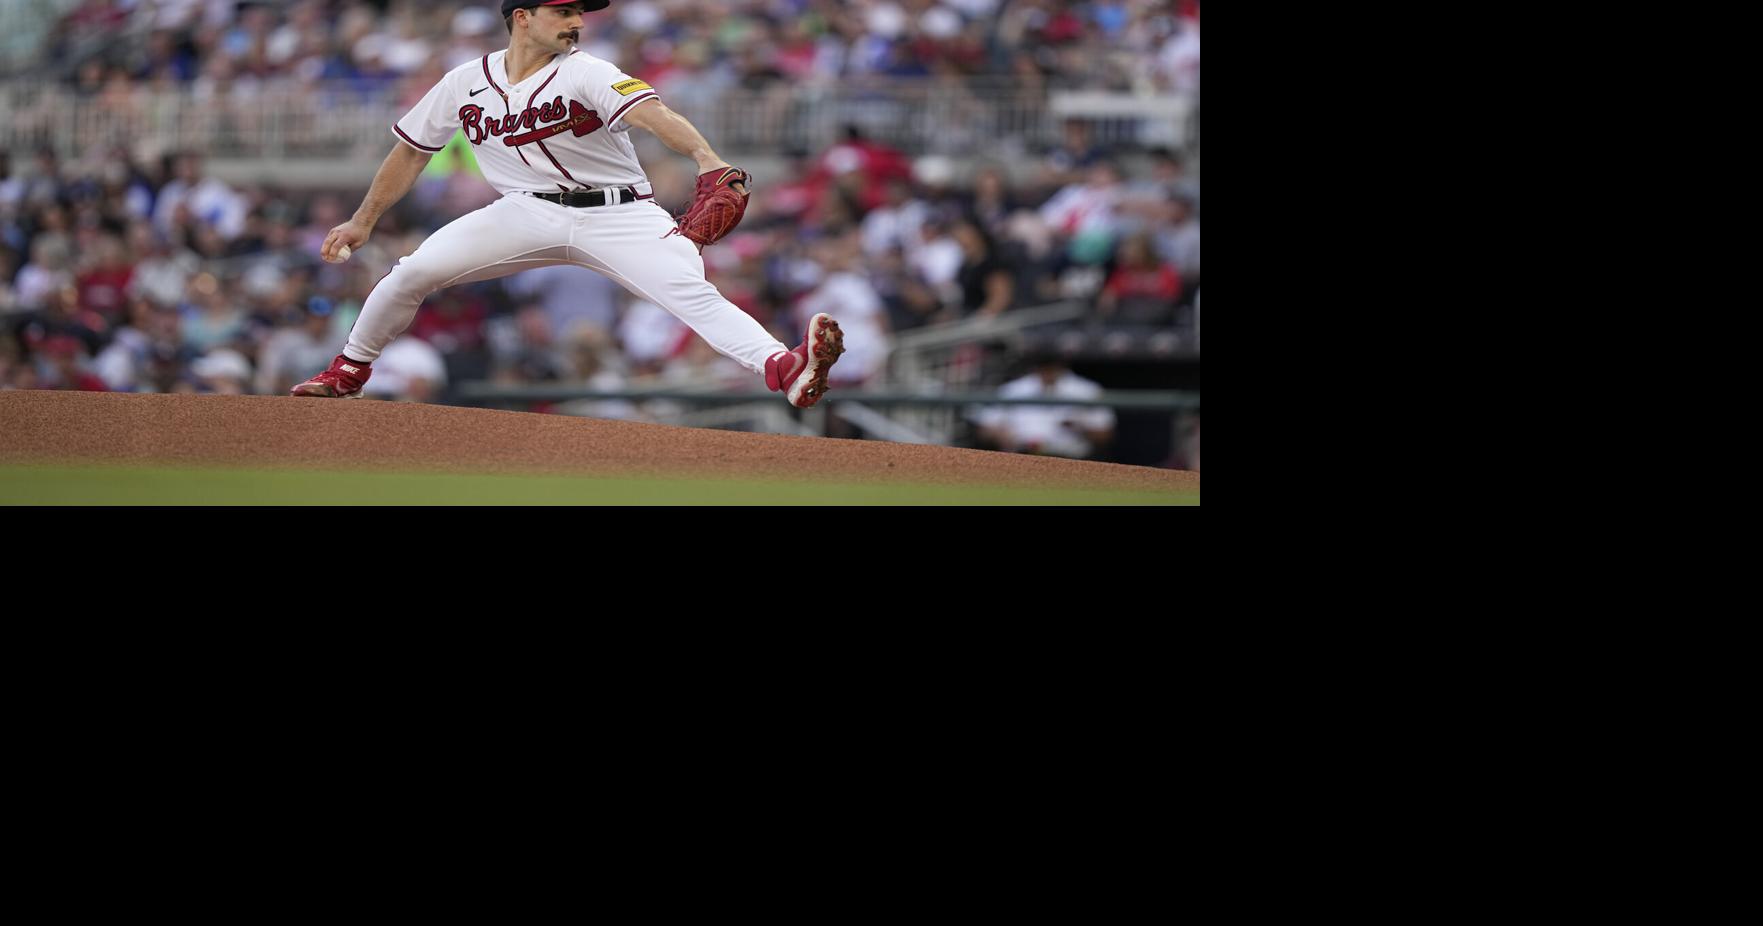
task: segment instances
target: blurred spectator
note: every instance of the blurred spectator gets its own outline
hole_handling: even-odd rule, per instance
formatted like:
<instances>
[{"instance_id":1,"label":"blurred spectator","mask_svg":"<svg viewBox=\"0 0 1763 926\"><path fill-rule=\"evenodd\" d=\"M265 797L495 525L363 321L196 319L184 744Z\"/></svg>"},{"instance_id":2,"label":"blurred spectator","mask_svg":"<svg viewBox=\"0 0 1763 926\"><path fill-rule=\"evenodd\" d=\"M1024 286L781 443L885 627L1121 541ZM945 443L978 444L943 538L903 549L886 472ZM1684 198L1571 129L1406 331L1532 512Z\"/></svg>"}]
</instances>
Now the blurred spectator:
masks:
<instances>
[{"instance_id":1,"label":"blurred spectator","mask_svg":"<svg viewBox=\"0 0 1763 926\"><path fill-rule=\"evenodd\" d=\"M12 316L12 334L20 346L27 352L39 351L51 341L60 337L70 337L80 341L88 356L102 348L106 326L101 318L83 312L79 307L77 290L70 284L50 295L41 309Z\"/></svg>"},{"instance_id":2,"label":"blurred spectator","mask_svg":"<svg viewBox=\"0 0 1763 926\"><path fill-rule=\"evenodd\" d=\"M1142 190L1146 198L1158 201L1165 201L1177 198L1185 198L1197 207L1200 194L1200 187L1197 181L1188 175L1183 158L1165 147L1151 150L1150 176L1132 188L1136 196Z\"/></svg>"},{"instance_id":3,"label":"blurred spectator","mask_svg":"<svg viewBox=\"0 0 1763 926\"><path fill-rule=\"evenodd\" d=\"M112 391L127 392L169 391L169 383L179 378L179 369L188 356L182 345L176 310L158 308L148 299L137 297L129 300L126 309L126 322L114 332L113 340L94 358L93 369Z\"/></svg>"},{"instance_id":4,"label":"blurred spectator","mask_svg":"<svg viewBox=\"0 0 1763 926\"><path fill-rule=\"evenodd\" d=\"M312 198L306 221L298 225L294 233L294 246L301 254L317 254L330 229L348 219L349 213L341 198L333 193L326 192L317 194Z\"/></svg>"},{"instance_id":5,"label":"blurred spectator","mask_svg":"<svg viewBox=\"0 0 1763 926\"><path fill-rule=\"evenodd\" d=\"M24 388L35 388L35 378L34 373L27 375L23 372L30 364L21 360L22 353L17 342L10 338L0 338L0 391Z\"/></svg>"},{"instance_id":6,"label":"blurred spectator","mask_svg":"<svg viewBox=\"0 0 1763 926\"><path fill-rule=\"evenodd\" d=\"M1120 173L1113 163L1104 161L1093 164L1082 181L1063 188L1039 210L1041 219L1068 243L1068 256L1074 263L1094 265L1104 262L1111 252L1117 230L1115 210L1123 195Z\"/></svg>"},{"instance_id":7,"label":"blurred spectator","mask_svg":"<svg viewBox=\"0 0 1763 926\"><path fill-rule=\"evenodd\" d=\"M134 267L120 240L110 235L104 235L98 241L97 247L86 266L75 281L82 307L100 313L114 324L121 321L127 289L132 279Z\"/></svg>"},{"instance_id":8,"label":"blurred spectator","mask_svg":"<svg viewBox=\"0 0 1763 926\"><path fill-rule=\"evenodd\" d=\"M670 313L647 300L635 299L630 302L617 329L618 340L631 364L633 373L639 376L658 374L668 359L680 352L686 342L693 337L691 329Z\"/></svg>"},{"instance_id":9,"label":"blurred spectator","mask_svg":"<svg viewBox=\"0 0 1763 926\"><path fill-rule=\"evenodd\" d=\"M867 213L861 222L863 251L870 257L879 257L894 249L911 254L922 244L922 228L929 214L928 204L914 198L911 184L901 180L893 180L886 185L884 202Z\"/></svg>"},{"instance_id":10,"label":"blurred spectator","mask_svg":"<svg viewBox=\"0 0 1763 926\"><path fill-rule=\"evenodd\" d=\"M521 306L514 316L498 319L492 323L490 345L492 356L492 376L496 382L509 385L560 382L571 378L572 372L569 358L556 342L553 329L542 305L529 303Z\"/></svg>"},{"instance_id":11,"label":"blurred spectator","mask_svg":"<svg viewBox=\"0 0 1763 926\"><path fill-rule=\"evenodd\" d=\"M138 295L151 299L160 306L173 306L185 301L187 281L197 273L200 263L197 255L186 249L174 250L169 239L155 231L146 223L138 223L130 228L129 237L130 243L139 262L135 265L128 288L130 295Z\"/></svg>"},{"instance_id":12,"label":"blurred spectator","mask_svg":"<svg viewBox=\"0 0 1763 926\"><path fill-rule=\"evenodd\" d=\"M1046 154L1046 164L1055 183L1065 185L1080 183L1087 171L1105 158L1105 151L1092 141L1093 129L1090 121L1079 119L1066 119L1062 125L1062 142Z\"/></svg>"},{"instance_id":13,"label":"blurred spectator","mask_svg":"<svg viewBox=\"0 0 1763 926\"><path fill-rule=\"evenodd\" d=\"M156 78L164 78L176 81L187 81L194 77L197 72L194 46L171 29L151 29L145 37L142 48L128 59L134 63L128 69L137 80L150 81Z\"/></svg>"},{"instance_id":14,"label":"blurred spectator","mask_svg":"<svg viewBox=\"0 0 1763 926\"><path fill-rule=\"evenodd\" d=\"M45 340L38 350L38 354L45 362L40 388L86 391L108 391L105 383L88 369L86 347L80 339L66 335L55 335Z\"/></svg>"},{"instance_id":15,"label":"blurred spectator","mask_svg":"<svg viewBox=\"0 0 1763 926\"><path fill-rule=\"evenodd\" d=\"M955 226L953 236L961 248L963 258L956 277L962 293L962 315L993 317L1012 307L1014 297L1014 279L1007 266L997 255L993 244L988 235L973 223L964 221Z\"/></svg>"},{"instance_id":16,"label":"blurred spectator","mask_svg":"<svg viewBox=\"0 0 1763 926\"><path fill-rule=\"evenodd\" d=\"M831 371L829 381L836 386L861 384L881 371L887 361L888 319L882 300L868 280L857 272L860 249L857 236L853 234L819 244L815 250L814 259L824 269L825 278L796 304L795 328L802 331L815 314L825 312L837 319L844 334L845 352Z\"/></svg>"},{"instance_id":17,"label":"blurred spectator","mask_svg":"<svg viewBox=\"0 0 1763 926\"><path fill-rule=\"evenodd\" d=\"M25 186L22 178L14 174L10 152L0 147L0 219L6 219L16 215L24 196Z\"/></svg>"},{"instance_id":18,"label":"blurred spectator","mask_svg":"<svg viewBox=\"0 0 1763 926\"><path fill-rule=\"evenodd\" d=\"M887 187L891 182L912 180L912 163L898 150L866 136L857 125L847 125L844 129L844 140L821 154L817 168L822 175L832 179L835 185L853 195L855 203L865 212L887 203Z\"/></svg>"},{"instance_id":19,"label":"blurred spectator","mask_svg":"<svg viewBox=\"0 0 1763 926\"><path fill-rule=\"evenodd\" d=\"M182 308L182 329L184 345L199 354L227 345L245 332L246 313L231 292L212 274L204 273L194 278L189 285L189 299Z\"/></svg>"},{"instance_id":20,"label":"blurred spectator","mask_svg":"<svg viewBox=\"0 0 1763 926\"><path fill-rule=\"evenodd\" d=\"M1009 217L1021 207L1018 195L1012 191L1002 170L995 165L987 165L975 173L973 189L963 206L968 218L974 222L992 239L1002 238Z\"/></svg>"},{"instance_id":21,"label":"blurred spectator","mask_svg":"<svg viewBox=\"0 0 1763 926\"><path fill-rule=\"evenodd\" d=\"M1193 209L1193 201L1179 194L1168 203L1154 232L1157 250L1162 258L1172 263L1180 274L1185 285L1183 302L1191 302L1200 282L1200 223Z\"/></svg>"},{"instance_id":22,"label":"blurred spectator","mask_svg":"<svg viewBox=\"0 0 1763 926\"><path fill-rule=\"evenodd\" d=\"M507 38L501 33L502 24L497 14L487 6L470 5L460 9L451 17L449 29L450 44L442 51L438 60L445 70L476 59L503 47L497 40Z\"/></svg>"},{"instance_id":23,"label":"blurred spectator","mask_svg":"<svg viewBox=\"0 0 1763 926\"><path fill-rule=\"evenodd\" d=\"M491 359L486 340L486 329L489 325L492 307L479 284L448 288L429 297L408 331L434 347L445 358L450 381L489 379ZM345 328L332 341L347 340ZM325 357L320 367L329 361Z\"/></svg>"},{"instance_id":24,"label":"blurred spectator","mask_svg":"<svg viewBox=\"0 0 1763 926\"><path fill-rule=\"evenodd\" d=\"M1152 73L1159 88L1184 92L1196 92L1200 84L1200 30L1196 8L1194 18L1178 17L1172 20L1172 32L1158 50Z\"/></svg>"},{"instance_id":25,"label":"blurred spectator","mask_svg":"<svg viewBox=\"0 0 1763 926\"><path fill-rule=\"evenodd\" d=\"M1115 423L1114 411L1106 407L1027 405L985 407L972 415L982 443L999 450L1083 459L1097 457L1112 440ZM1073 374L1062 359L1044 354L1036 358L1032 373L1004 384L998 391L1001 398L1047 397L1081 399L1097 399L1103 391L1099 384Z\"/></svg>"},{"instance_id":26,"label":"blurred spectator","mask_svg":"<svg viewBox=\"0 0 1763 926\"><path fill-rule=\"evenodd\" d=\"M753 222L757 225L784 221L793 224L799 217L816 211L830 181L815 168L812 160L806 152L798 151L791 154L784 175L771 185L764 188L764 193L753 197L746 222Z\"/></svg>"},{"instance_id":27,"label":"blurred spectator","mask_svg":"<svg viewBox=\"0 0 1763 926\"><path fill-rule=\"evenodd\" d=\"M962 246L954 236L950 217L942 214L934 214L926 219L922 227L923 240L919 247L907 252L908 263L922 281L932 288L946 307L954 308L959 302L959 285L957 281L964 259Z\"/></svg>"},{"instance_id":28,"label":"blurred spectator","mask_svg":"<svg viewBox=\"0 0 1763 926\"><path fill-rule=\"evenodd\" d=\"M955 189L961 169L952 158L939 154L929 154L917 159L912 166L913 178L918 182L918 196L937 211L946 214L953 214L965 208L967 197Z\"/></svg>"},{"instance_id":29,"label":"blurred spectator","mask_svg":"<svg viewBox=\"0 0 1763 926\"><path fill-rule=\"evenodd\" d=\"M19 306L26 309L42 308L50 302L54 294L73 283L71 268L71 246L66 236L42 233L31 244L31 261L19 270L15 282L16 296Z\"/></svg>"},{"instance_id":30,"label":"blurred spectator","mask_svg":"<svg viewBox=\"0 0 1763 926\"><path fill-rule=\"evenodd\" d=\"M444 357L430 345L418 338L406 335L389 345L374 364L374 375L362 391L369 398L428 403L438 401L448 384Z\"/></svg>"},{"instance_id":31,"label":"blurred spectator","mask_svg":"<svg viewBox=\"0 0 1763 926\"><path fill-rule=\"evenodd\" d=\"M565 350L573 369L573 380L588 389L600 391L618 391L626 388L627 380L621 370L623 360L614 341L604 329L588 323L579 323L565 334ZM625 400L601 400L584 399L560 403L554 408L558 413L586 417L631 420L643 420L646 416L632 403Z\"/></svg>"},{"instance_id":32,"label":"blurred spectator","mask_svg":"<svg viewBox=\"0 0 1763 926\"><path fill-rule=\"evenodd\" d=\"M126 149L119 145L110 149L99 169L100 189L98 194L107 213L107 218L124 226L150 218L155 191L155 183L149 173L134 162Z\"/></svg>"},{"instance_id":33,"label":"blurred spectator","mask_svg":"<svg viewBox=\"0 0 1763 926\"><path fill-rule=\"evenodd\" d=\"M244 230L248 211L246 201L223 182L203 174L201 155L186 152L172 157L170 173L173 179L160 190L154 209L154 225L161 233L170 234L181 224L178 215L180 209L186 209L190 218L209 225L224 238L237 238Z\"/></svg>"},{"instance_id":34,"label":"blurred spectator","mask_svg":"<svg viewBox=\"0 0 1763 926\"><path fill-rule=\"evenodd\" d=\"M221 348L205 354L191 364L191 372L195 378L198 391L204 393L230 395L240 395L249 393L253 373L251 363L243 354L231 349Z\"/></svg>"},{"instance_id":35,"label":"blurred spectator","mask_svg":"<svg viewBox=\"0 0 1763 926\"><path fill-rule=\"evenodd\" d=\"M514 297L539 306L552 333L572 330L578 322L587 322L609 331L616 323L618 302L624 291L619 285L601 274L572 265L559 265L528 270L505 279L502 286Z\"/></svg>"},{"instance_id":36,"label":"blurred spectator","mask_svg":"<svg viewBox=\"0 0 1763 926\"><path fill-rule=\"evenodd\" d=\"M338 334L332 326L334 302L321 296L312 296L298 312L298 327L280 327L272 333L259 351L260 359L254 391L260 394L282 395L307 376L307 367L326 366L334 354Z\"/></svg>"},{"instance_id":37,"label":"blurred spectator","mask_svg":"<svg viewBox=\"0 0 1763 926\"><path fill-rule=\"evenodd\" d=\"M0 246L0 318L23 310L19 303L17 294L12 284L15 268L14 254L4 246Z\"/></svg>"},{"instance_id":38,"label":"blurred spectator","mask_svg":"<svg viewBox=\"0 0 1763 926\"><path fill-rule=\"evenodd\" d=\"M61 198L61 181L59 160L53 149L44 146L35 152L34 169L23 176L15 193L17 206L21 208L40 208L58 203Z\"/></svg>"},{"instance_id":39,"label":"blurred spectator","mask_svg":"<svg viewBox=\"0 0 1763 926\"><path fill-rule=\"evenodd\" d=\"M669 358L658 377L658 385L677 388L706 388L722 390L738 390L750 387L752 374L736 361L719 353L701 338L693 337L683 342L682 349Z\"/></svg>"},{"instance_id":40,"label":"blurred spectator","mask_svg":"<svg viewBox=\"0 0 1763 926\"><path fill-rule=\"evenodd\" d=\"M1168 324L1173 318L1176 302L1182 291L1181 280L1174 267L1158 259L1148 235L1133 235L1123 241L1119 250L1117 265L1097 299L1099 317L1133 324L1152 325Z\"/></svg>"}]
</instances>

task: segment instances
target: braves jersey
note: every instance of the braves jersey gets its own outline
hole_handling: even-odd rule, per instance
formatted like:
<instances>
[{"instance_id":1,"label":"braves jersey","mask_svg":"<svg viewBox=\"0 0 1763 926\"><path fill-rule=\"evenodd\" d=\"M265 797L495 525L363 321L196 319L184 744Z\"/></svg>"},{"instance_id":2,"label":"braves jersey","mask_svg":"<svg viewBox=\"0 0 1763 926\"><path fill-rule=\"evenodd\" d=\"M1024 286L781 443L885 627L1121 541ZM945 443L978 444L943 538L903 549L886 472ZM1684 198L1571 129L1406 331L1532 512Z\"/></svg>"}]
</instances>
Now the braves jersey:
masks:
<instances>
[{"instance_id":1,"label":"braves jersey","mask_svg":"<svg viewBox=\"0 0 1763 926\"><path fill-rule=\"evenodd\" d=\"M657 96L656 91L607 62L577 50L557 58L518 84L509 80L503 64L507 51L496 52L450 72L392 128L403 141L425 152L439 152L458 130L471 143L483 176L498 192L552 192L604 186L631 186L648 183L622 118L632 107Z\"/></svg>"}]
</instances>

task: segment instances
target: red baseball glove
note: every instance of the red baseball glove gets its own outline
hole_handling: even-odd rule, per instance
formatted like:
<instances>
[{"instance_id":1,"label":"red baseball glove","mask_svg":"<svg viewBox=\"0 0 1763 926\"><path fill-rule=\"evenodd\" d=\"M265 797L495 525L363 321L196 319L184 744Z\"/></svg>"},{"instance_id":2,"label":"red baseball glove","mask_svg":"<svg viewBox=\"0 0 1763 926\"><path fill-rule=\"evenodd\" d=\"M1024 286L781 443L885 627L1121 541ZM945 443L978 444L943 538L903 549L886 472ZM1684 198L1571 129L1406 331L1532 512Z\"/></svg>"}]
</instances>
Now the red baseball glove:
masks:
<instances>
[{"instance_id":1,"label":"red baseball glove","mask_svg":"<svg viewBox=\"0 0 1763 926\"><path fill-rule=\"evenodd\" d=\"M748 172L734 167L728 167L707 172L698 176L694 202L684 215L679 218L676 231L698 244L699 248L715 243L731 232L739 223L744 215L752 179Z\"/></svg>"}]
</instances>

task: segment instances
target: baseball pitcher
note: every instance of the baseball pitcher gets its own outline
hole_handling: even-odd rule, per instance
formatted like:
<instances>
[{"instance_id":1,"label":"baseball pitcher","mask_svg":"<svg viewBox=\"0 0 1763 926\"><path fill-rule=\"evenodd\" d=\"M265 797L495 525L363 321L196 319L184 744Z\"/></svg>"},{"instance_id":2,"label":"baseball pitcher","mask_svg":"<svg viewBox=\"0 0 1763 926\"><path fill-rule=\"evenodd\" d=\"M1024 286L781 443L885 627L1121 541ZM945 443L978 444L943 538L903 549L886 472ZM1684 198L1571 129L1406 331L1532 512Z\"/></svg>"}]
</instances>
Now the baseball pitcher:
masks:
<instances>
[{"instance_id":1,"label":"baseball pitcher","mask_svg":"<svg viewBox=\"0 0 1763 926\"><path fill-rule=\"evenodd\" d=\"M668 108L650 85L576 48L585 13L606 9L611 0L501 0L510 47L451 71L391 128L397 138L354 217L330 230L320 249L325 261L340 262L368 241L379 218L409 191L431 156L462 130L485 177L503 198L445 225L404 258L373 288L344 348L327 370L292 388L293 396L357 398L383 348L409 326L425 296L444 287L506 276L527 269L568 263L594 270L674 314L719 352L742 364L797 407L812 407L826 391L828 371L843 351L841 330L824 312L810 320L802 345L789 350L707 281L700 250L729 233L743 218L751 176L723 161L690 122ZM672 150L696 160L699 172L694 203L677 222L657 203L628 133L632 125L653 133Z\"/></svg>"}]
</instances>

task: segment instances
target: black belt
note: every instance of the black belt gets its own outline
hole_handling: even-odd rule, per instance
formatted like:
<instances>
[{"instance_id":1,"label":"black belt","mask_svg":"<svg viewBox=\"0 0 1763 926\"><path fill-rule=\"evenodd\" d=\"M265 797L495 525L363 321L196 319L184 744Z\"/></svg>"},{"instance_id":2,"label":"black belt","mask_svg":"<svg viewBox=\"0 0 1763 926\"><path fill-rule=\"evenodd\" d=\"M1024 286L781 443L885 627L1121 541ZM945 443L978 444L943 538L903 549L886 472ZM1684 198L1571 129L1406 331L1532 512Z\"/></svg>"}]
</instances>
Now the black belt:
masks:
<instances>
[{"instance_id":1,"label":"black belt","mask_svg":"<svg viewBox=\"0 0 1763 926\"><path fill-rule=\"evenodd\" d=\"M633 188L627 187L608 189L576 190L563 193L549 194L530 192L526 195L570 207L596 207L611 204L622 204L641 199L652 198L652 194L646 196L637 194ZM615 194L616 198L612 198L607 194Z\"/></svg>"}]
</instances>

